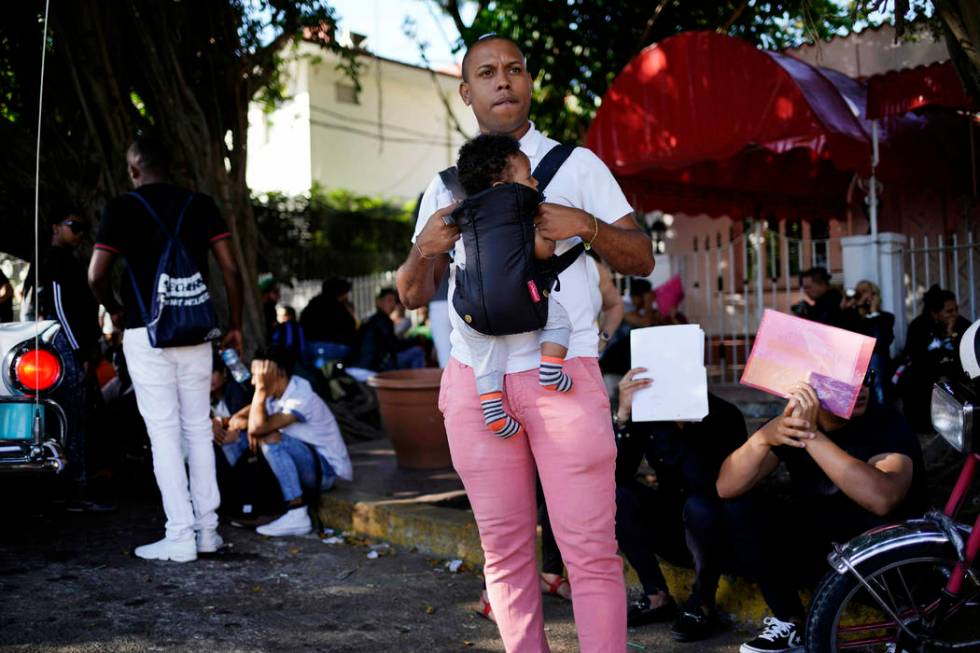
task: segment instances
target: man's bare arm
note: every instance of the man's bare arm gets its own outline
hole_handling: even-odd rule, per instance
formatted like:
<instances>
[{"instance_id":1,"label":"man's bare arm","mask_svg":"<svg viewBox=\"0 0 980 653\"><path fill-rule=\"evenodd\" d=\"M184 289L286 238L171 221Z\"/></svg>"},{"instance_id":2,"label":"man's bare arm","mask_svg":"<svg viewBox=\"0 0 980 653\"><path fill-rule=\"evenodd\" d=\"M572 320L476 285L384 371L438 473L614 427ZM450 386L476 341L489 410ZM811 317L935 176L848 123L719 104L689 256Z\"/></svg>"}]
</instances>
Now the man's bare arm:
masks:
<instances>
[{"instance_id":1,"label":"man's bare arm","mask_svg":"<svg viewBox=\"0 0 980 653\"><path fill-rule=\"evenodd\" d=\"M237 330L241 329L243 306L243 288L242 279L228 238L216 241L212 245L212 250L222 271L223 279L226 287L230 311L229 320L229 329Z\"/></svg>"},{"instance_id":2,"label":"man's bare arm","mask_svg":"<svg viewBox=\"0 0 980 653\"><path fill-rule=\"evenodd\" d=\"M613 270L623 274L646 276L652 272L654 267L653 249L650 238L639 229L632 213L625 215L610 225L580 209L549 203L541 203L535 223L542 237L557 241L577 236L591 245Z\"/></svg>"},{"instance_id":3,"label":"man's bare arm","mask_svg":"<svg viewBox=\"0 0 980 653\"><path fill-rule=\"evenodd\" d=\"M425 305L430 301L449 265L448 252L459 238L459 229L453 224L446 224L443 218L451 214L458 204L454 203L437 211L428 219L424 228L418 235L405 262L399 267L396 277L396 284L402 303L409 309L415 309Z\"/></svg>"},{"instance_id":4,"label":"man's bare arm","mask_svg":"<svg viewBox=\"0 0 980 653\"><path fill-rule=\"evenodd\" d=\"M840 448L822 433L818 433L815 439L806 443L806 450L831 481L846 495L861 507L879 517L886 517L903 501L911 485L913 477L913 464L911 459L904 454L890 453L877 456L866 462L855 458Z\"/></svg>"},{"instance_id":5,"label":"man's bare arm","mask_svg":"<svg viewBox=\"0 0 980 653\"><path fill-rule=\"evenodd\" d=\"M121 312L122 308L115 298L112 291L110 273L115 254L104 249L95 249L89 265L88 280L91 290L96 298L106 309L110 315L115 315Z\"/></svg>"}]
</instances>

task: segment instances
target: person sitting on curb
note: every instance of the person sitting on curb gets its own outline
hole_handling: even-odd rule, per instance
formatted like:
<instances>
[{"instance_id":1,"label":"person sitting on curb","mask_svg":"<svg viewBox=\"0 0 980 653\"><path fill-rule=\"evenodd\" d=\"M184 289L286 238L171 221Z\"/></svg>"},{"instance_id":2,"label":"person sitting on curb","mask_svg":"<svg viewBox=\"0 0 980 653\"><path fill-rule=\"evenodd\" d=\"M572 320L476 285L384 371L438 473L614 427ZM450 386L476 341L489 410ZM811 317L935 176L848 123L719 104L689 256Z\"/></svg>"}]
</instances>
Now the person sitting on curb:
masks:
<instances>
[{"instance_id":1,"label":"person sitting on curb","mask_svg":"<svg viewBox=\"0 0 980 653\"><path fill-rule=\"evenodd\" d=\"M826 557L834 542L844 542L871 528L921 512L923 495L924 466L919 442L902 416L893 410L869 402L873 372L868 373L849 420L822 409L815 390L805 382L793 387L783 413L757 431L722 463L716 486L720 498L741 497L784 462L791 478L795 497L792 510L779 515L780 526L769 531L766 541L783 556L762 558L764 565L778 570L783 579L801 571L807 577L798 579L813 582L827 571ZM765 627L758 637L740 646L741 653L762 653L803 651L801 636L804 610L795 591L784 594L778 603L765 596L774 616L765 619Z\"/></svg>"},{"instance_id":2,"label":"person sitting on curb","mask_svg":"<svg viewBox=\"0 0 980 653\"><path fill-rule=\"evenodd\" d=\"M715 597L722 568L733 565L732 544L756 511L752 508L753 496L726 501L719 498L715 488L718 471L725 457L744 443L747 436L744 418L737 407L712 394L708 395L709 413L702 422L635 422L631 420L634 393L656 381L646 378L635 378L646 368L638 367L629 370L619 384L619 407L614 417L618 450L616 474L617 484L617 538L621 550L638 575L643 587L643 596L629 607L627 618L630 628L675 619L671 633L676 641L699 641L716 633L721 628L715 605ZM693 560L695 579L691 594L678 615L657 559L658 554L672 562L687 565ZM643 457L656 470L657 488L653 489L637 480L637 470Z\"/></svg>"},{"instance_id":3,"label":"person sitting on curb","mask_svg":"<svg viewBox=\"0 0 980 653\"><path fill-rule=\"evenodd\" d=\"M239 440L222 446L231 466L248 449L259 447L280 485L288 511L277 519L256 529L259 534L270 536L304 535L313 530L303 493L315 493L331 488L337 477L352 481L352 466L336 420L324 402L313 390L308 381L289 372L294 364L287 349L273 346L256 353L250 368L255 389L251 404L243 408L229 420L228 430L245 432Z\"/></svg>"}]
</instances>

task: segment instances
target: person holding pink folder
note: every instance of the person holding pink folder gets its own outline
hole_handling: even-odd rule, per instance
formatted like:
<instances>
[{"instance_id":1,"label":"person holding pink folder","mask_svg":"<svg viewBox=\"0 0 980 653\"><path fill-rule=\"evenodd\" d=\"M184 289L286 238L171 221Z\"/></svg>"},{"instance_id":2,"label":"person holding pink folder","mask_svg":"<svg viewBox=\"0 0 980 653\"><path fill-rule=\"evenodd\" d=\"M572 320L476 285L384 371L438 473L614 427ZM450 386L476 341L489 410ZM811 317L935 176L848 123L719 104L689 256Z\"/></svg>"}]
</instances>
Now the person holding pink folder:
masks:
<instances>
[{"instance_id":1,"label":"person holding pink folder","mask_svg":"<svg viewBox=\"0 0 980 653\"><path fill-rule=\"evenodd\" d=\"M826 570L826 556L833 542L844 542L870 528L920 513L924 499L924 466L919 442L902 416L895 411L869 402L871 388L874 371L866 375L849 420L823 409L814 389L804 382L792 387L784 412L757 431L723 462L716 485L719 497L732 498L744 495L784 462L791 477L794 495L792 508L773 515L773 525L767 538L774 550L790 557L765 564L783 564L782 574L788 578L801 569L806 581L816 581ZM774 616L766 619L763 631L753 640L742 645L740 653L762 653L802 651L801 632L804 610L795 592L775 600L766 597Z\"/></svg>"}]
</instances>

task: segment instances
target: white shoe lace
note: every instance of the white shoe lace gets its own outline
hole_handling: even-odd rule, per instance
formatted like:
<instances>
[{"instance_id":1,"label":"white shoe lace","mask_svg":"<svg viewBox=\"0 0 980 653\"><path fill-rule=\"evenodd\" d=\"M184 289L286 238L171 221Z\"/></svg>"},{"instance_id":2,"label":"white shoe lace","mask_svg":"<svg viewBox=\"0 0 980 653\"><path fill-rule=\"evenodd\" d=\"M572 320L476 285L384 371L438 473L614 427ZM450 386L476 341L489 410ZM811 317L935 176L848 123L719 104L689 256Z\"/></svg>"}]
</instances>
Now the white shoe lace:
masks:
<instances>
[{"instance_id":1,"label":"white shoe lace","mask_svg":"<svg viewBox=\"0 0 980 653\"><path fill-rule=\"evenodd\" d=\"M759 638L772 642L779 638L789 638L795 630L796 626L791 622L784 622L774 617L766 617L763 622L765 627Z\"/></svg>"}]
</instances>

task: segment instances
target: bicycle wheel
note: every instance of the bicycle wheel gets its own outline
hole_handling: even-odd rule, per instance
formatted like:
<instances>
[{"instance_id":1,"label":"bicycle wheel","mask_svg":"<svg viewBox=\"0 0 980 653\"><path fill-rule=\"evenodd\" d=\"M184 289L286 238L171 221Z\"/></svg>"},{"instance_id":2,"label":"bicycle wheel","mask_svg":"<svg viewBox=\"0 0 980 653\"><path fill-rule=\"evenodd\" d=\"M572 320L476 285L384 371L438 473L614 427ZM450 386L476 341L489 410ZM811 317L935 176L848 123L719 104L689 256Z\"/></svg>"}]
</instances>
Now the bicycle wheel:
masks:
<instances>
[{"instance_id":1,"label":"bicycle wheel","mask_svg":"<svg viewBox=\"0 0 980 653\"><path fill-rule=\"evenodd\" d=\"M930 543L917 547L906 548L885 553L864 562L859 568L865 579L889 609L885 608L851 573L839 574L834 572L825 577L815 593L810 608L805 635L807 652L812 653L828 653L842 651L897 653L916 650L912 641L900 626L900 622L911 632L950 644L963 644L980 640L980 588L968 577L964 582L963 591L947 616L938 624L933 623L941 592L946 585L956 561Z\"/></svg>"}]
</instances>

